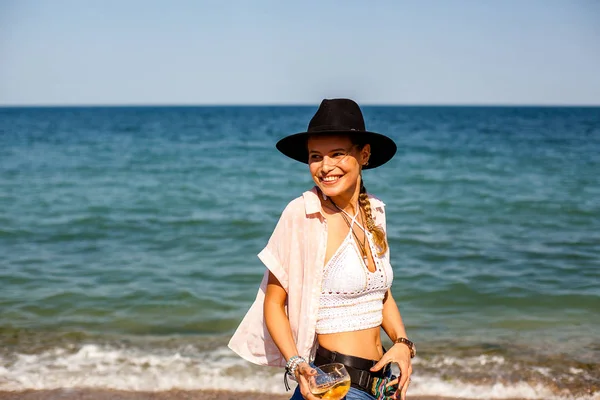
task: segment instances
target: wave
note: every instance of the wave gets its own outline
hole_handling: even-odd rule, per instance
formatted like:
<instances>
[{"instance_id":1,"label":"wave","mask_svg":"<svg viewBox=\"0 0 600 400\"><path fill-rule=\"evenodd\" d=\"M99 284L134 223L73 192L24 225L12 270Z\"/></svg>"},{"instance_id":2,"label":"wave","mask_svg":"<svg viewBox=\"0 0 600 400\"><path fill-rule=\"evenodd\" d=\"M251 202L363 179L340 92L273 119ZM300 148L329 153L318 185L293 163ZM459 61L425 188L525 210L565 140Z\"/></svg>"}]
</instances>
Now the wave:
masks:
<instances>
[{"instance_id":1,"label":"wave","mask_svg":"<svg viewBox=\"0 0 600 400\"><path fill-rule=\"evenodd\" d=\"M158 347L147 341L139 346L122 343L89 343L78 345L65 343L33 354L24 352L4 354L0 357L0 391L48 390L63 388L88 388L136 391L195 390L218 390L251 391L266 393L285 393L280 369L252 365L236 356L222 343L217 346L210 344L195 345L186 340L187 344L175 341L169 345ZM435 357L431 359L415 359L410 395L453 397L475 399L579 399L600 400L600 393L594 371L571 367L563 383L558 382L550 368L542 366L529 366L528 371L523 370L523 365L513 364L501 356L480 355L475 357Z\"/></svg>"}]
</instances>

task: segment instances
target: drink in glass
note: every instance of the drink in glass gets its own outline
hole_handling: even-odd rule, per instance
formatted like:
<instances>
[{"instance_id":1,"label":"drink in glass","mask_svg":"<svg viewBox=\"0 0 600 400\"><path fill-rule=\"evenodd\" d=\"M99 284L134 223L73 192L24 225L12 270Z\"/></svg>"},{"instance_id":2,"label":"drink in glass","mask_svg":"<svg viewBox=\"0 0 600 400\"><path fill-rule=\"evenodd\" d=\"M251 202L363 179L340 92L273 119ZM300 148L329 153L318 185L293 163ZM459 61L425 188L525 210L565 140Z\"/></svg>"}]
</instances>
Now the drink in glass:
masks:
<instances>
[{"instance_id":1,"label":"drink in glass","mask_svg":"<svg viewBox=\"0 0 600 400\"><path fill-rule=\"evenodd\" d=\"M321 365L317 369L318 374L310 378L309 383L312 395L324 400L341 400L348 392L351 383L349 375L343 364L337 363Z\"/></svg>"}]
</instances>

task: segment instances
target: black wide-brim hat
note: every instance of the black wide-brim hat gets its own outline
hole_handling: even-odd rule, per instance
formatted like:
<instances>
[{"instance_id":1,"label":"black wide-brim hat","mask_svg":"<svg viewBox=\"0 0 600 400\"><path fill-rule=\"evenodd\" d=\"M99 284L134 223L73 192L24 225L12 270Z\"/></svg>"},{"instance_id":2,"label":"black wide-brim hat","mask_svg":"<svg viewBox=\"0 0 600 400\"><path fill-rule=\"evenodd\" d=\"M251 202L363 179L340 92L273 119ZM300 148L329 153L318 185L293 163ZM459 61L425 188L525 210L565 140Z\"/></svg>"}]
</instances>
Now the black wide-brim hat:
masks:
<instances>
[{"instance_id":1,"label":"black wide-brim hat","mask_svg":"<svg viewBox=\"0 0 600 400\"><path fill-rule=\"evenodd\" d=\"M350 136L353 142L371 145L371 153L367 164L362 169L371 169L382 165L389 161L396 154L397 146L392 139L384 135L366 130L363 115L357 103L349 99L324 99L309 124L307 131L290 135L278 141L276 145L277 149L286 156L303 163L308 163L307 139L311 136L344 135Z\"/></svg>"}]
</instances>

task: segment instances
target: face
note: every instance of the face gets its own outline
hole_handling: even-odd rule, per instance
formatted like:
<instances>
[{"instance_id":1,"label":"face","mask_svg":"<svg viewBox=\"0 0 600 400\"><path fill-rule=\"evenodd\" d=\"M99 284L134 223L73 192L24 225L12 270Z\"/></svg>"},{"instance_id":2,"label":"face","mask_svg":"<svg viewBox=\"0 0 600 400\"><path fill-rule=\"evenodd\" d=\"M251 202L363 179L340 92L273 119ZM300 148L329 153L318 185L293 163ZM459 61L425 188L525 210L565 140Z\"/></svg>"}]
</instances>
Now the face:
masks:
<instances>
[{"instance_id":1,"label":"face","mask_svg":"<svg viewBox=\"0 0 600 400\"><path fill-rule=\"evenodd\" d=\"M362 167L368 160L370 152L370 146L367 144L361 148L353 144L349 137L345 136L319 136L315 137L310 137L307 143L308 149L308 162L311 175L316 184L326 196L334 198L339 196L350 197L358 190L359 178Z\"/></svg>"}]
</instances>

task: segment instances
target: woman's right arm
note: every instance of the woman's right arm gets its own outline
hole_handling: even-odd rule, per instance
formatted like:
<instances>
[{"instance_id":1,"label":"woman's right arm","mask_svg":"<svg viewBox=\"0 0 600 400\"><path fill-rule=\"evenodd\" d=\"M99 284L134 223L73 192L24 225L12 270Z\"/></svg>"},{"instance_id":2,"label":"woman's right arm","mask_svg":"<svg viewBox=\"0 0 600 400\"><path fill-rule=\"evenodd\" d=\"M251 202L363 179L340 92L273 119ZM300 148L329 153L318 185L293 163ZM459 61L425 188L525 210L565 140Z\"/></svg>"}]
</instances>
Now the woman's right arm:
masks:
<instances>
[{"instance_id":1,"label":"woman's right arm","mask_svg":"<svg viewBox=\"0 0 600 400\"><path fill-rule=\"evenodd\" d=\"M268 283L265 295L264 308L264 316L266 325L270 335L284 357L287 360L293 356L298 354L297 348L293 338L289 321L285 309L287 294L285 290L275 276L269 271Z\"/></svg>"},{"instance_id":2,"label":"woman's right arm","mask_svg":"<svg viewBox=\"0 0 600 400\"><path fill-rule=\"evenodd\" d=\"M285 309L287 293L275 276L270 271L265 295L264 308L264 316L266 325L270 335L287 362L292 356L298 355L297 347L294 341L289 321ZM300 363L297 369L295 376L300 386L300 390L304 398L308 400L319 400L311 394L308 383L309 377L317 372L306 363Z\"/></svg>"}]
</instances>

